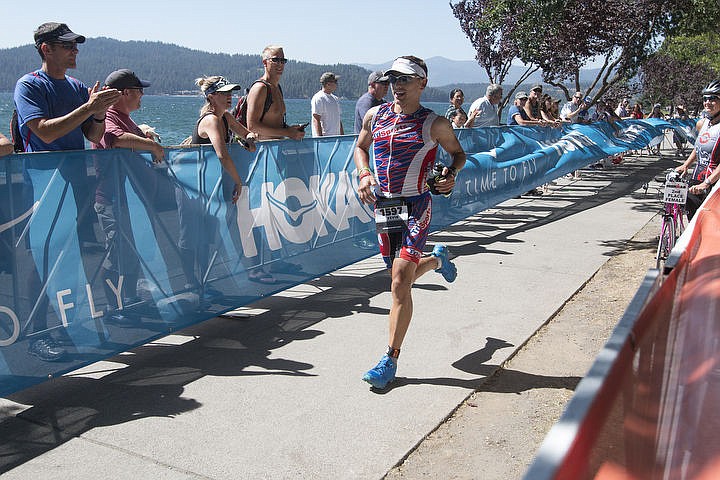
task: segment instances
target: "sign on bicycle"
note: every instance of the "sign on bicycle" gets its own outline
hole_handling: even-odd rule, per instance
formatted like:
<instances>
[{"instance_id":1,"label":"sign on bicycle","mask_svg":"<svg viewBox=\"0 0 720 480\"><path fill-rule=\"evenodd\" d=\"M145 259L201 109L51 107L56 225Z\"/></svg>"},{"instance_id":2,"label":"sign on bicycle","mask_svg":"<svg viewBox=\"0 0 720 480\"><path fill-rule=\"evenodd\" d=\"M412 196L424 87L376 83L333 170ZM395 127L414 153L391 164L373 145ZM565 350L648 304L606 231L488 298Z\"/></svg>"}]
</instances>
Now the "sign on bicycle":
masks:
<instances>
[{"instance_id":1,"label":"sign on bicycle","mask_svg":"<svg viewBox=\"0 0 720 480\"><path fill-rule=\"evenodd\" d=\"M663 202L668 203L673 203L682 205L686 204L688 191L688 184L684 182L672 181L666 181L664 191Z\"/></svg>"}]
</instances>

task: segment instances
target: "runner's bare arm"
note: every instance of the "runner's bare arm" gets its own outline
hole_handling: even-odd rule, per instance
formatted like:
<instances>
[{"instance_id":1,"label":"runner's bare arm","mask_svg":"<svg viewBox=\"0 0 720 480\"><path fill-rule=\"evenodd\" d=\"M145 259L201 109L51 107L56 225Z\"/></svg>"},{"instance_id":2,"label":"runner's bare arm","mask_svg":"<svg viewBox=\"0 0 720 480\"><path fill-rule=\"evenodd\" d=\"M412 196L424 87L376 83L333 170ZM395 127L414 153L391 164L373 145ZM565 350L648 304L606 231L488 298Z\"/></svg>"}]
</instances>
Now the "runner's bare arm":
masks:
<instances>
[{"instance_id":1,"label":"runner's bare arm","mask_svg":"<svg viewBox=\"0 0 720 480\"><path fill-rule=\"evenodd\" d=\"M369 149L372 143L371 124L373 116L377 111L379 107L374 107L367 112L363 120L362 128L359 134L354 151L354 159L358 176L358 193L362 202L370 204L375 202L374 188L376 182L369 165L370 160Z\"/></svg>"},{"instance_id":2,"label":"runner's bare arm","mask_svg":"<svg viewBox=\"0 0 720 480\"><path fill-rule=\"evenodd\" d=\"M466 162L466 155L455 134L449 121L443 117L439 117L435 119L431 128L431 135L450 156L452 161L450 168L445 167L442 174L446 179L436 183L438 190L442 193L450 192L455 187L455 177L459 171L463 168Z\"/></svg>"}]
</instances>

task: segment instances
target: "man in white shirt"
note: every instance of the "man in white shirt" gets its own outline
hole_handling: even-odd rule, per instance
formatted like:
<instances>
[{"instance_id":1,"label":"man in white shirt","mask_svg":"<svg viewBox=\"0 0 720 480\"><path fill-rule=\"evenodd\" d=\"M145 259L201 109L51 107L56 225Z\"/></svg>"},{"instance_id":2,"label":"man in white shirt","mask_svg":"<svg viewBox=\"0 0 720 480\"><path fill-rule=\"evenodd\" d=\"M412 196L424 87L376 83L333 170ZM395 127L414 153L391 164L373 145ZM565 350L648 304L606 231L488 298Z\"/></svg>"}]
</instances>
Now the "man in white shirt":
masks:
<instances>
[{"instance_id":1,"label":"man in white shirt","mask_svg":"<svg viewBox=\"0 0 720 480\"><path fill-rule=\"evenodd\" d=\"M343 135L344 131L341 119L341 111L339 98L332 93L337 89L338 76L331 72L326 72L321 75L320 81L322 88L313 96L311 101L312 123L312 133L314 137L337 135Z\"/></svg>"},{"instance_id":2,"label":"man in white shirt","mask_svg":"<svg viewBox=\"0 0 720 480\"><path fill-rule=\"evenodd\" d=\"M587 108L587 104L590 103L584 100L581 92L575 92L571 100L565 104L561 110L560 115L562 120L573 123L588 123L589 119L588 120L589 114Z\"/></svg>"},{"instance_id":3,"label":"man in white shirt","mask_svg":"<svg viewBox=\"0 0 720 480\"><path fill-rule=\"evenodd\" d=\"M480 127L499 126L498 105L502 99L503 93L502 86L498 84L490 84L486 90L486 95L474 101L471 105L468 114L468 119L464 125L469 128L474 127Z\"/></svg>"}]
</instances>

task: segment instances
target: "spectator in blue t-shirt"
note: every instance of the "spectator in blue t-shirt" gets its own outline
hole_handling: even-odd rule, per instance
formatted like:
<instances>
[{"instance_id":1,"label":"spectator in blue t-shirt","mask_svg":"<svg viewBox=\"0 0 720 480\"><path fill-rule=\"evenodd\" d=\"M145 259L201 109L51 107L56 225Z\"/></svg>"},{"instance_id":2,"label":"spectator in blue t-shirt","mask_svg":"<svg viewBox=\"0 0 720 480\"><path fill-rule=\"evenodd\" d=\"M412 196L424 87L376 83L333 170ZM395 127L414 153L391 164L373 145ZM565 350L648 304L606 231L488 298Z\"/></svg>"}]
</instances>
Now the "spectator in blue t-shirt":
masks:
<instances>
[{"instance_id":1,"label":"spectator in blue t-shirt","mask_svg":"<svg viewBox=\"0 0 720 480\"><path fill-rule=\"evenodd\" d=\"M66 70L76 67L77 45L85 42L85 36L74 34L65 23L48 22L42 25L34 32L35 46L42 60L42 68L25 75L17 81L14 93L14 101L18 116L18 124L25 152L72 150L84 150L86 137L90 142L98 142L104 133L105 127L104 121L107 109L120 98L120 92L114 89L100 89L98 81L91 90L77 79L66 75ZM24 168L59 168L63 178L71 183L78 208L78 235L81 242L98 244L92 226L92 203L85 164L75 161L66 161L59 165L53 156L49 159L34 157L24 159Z\"/></svg>"},{"instance_id":2,"label":"spectator in blue t-shirt","mask_svg":"<svg viewBox=\"0 0 720 480\"><path fill-rule=\"evenodd\" d=\"M104 132L106 110L120 98L120 92L114 89L100 89L98 81L90 90L78 80L66 75L66 70L76 67L78 44L85 43L85 37L75 33L64 23L48 22L39 26L34 33L35 46L42 60L41 68L25 75L17 81L14 93L14 101L18 116L18 124L25 152L69 150L82 150L85 146L85 139L98 143ZM55 156L29 156L23 159L23 170L25 182L24 197L28 209L40 193L33 190L31 170L46 170L57 169L63 179L70 184L77 209L77 233L80 244L95 245L99 247L93 228L93 204L88 181L87 168L84 162L68 157L61 161ZM29 349L29 353L45 361L59 361L65 356L65 350L58 346L48 333L36 336ZM47 330L47 298L43 298L44 305L34 308L33 328L36 333ZM40 292L40 282L48 282L48 272L25 272L24 279L30 292ZM42 264L51 263L58 259L50 258L54 253L34 251L33 257L44 256Z\"/></svg>"},{"instance_id":3,"label":"spectator in blue t-shirt","mask_svg":"<svg viewBox=\"0 0 720 480\"><path fill-rule=\"evenodd\" d=\"M509 125L532 126L545 126L548 124L543 120L534 120L530 118L526 112L524 107L527 102L529 97L524 91L516 92L514 104L508 109L507 124Z\"/></svg>"}]
</instances>

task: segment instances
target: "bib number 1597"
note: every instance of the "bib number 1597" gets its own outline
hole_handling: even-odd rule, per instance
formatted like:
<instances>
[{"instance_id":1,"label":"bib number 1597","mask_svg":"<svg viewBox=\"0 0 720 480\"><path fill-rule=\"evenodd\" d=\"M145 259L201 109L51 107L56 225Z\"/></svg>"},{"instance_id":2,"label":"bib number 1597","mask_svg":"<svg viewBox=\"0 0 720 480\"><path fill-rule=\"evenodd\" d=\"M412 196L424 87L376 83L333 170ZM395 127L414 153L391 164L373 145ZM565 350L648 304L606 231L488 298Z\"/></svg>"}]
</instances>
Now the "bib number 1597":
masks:
<instances>
[{"instance_id":1,"label":"bib number 1597","mask_svg":"<svg viewBox=\"0 0 720 480\"><path fill-rule=\"evenodd\" d=\"M375 209L375 217L376 229L378 233L388 233L402 231L406 228L408 220L408 209L405 203L399 201L378 203Z\"/></svg>"}]
</instances>

